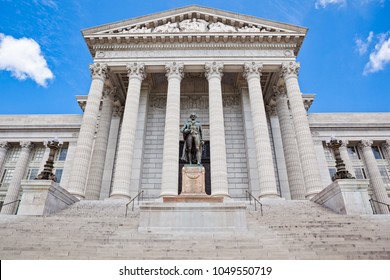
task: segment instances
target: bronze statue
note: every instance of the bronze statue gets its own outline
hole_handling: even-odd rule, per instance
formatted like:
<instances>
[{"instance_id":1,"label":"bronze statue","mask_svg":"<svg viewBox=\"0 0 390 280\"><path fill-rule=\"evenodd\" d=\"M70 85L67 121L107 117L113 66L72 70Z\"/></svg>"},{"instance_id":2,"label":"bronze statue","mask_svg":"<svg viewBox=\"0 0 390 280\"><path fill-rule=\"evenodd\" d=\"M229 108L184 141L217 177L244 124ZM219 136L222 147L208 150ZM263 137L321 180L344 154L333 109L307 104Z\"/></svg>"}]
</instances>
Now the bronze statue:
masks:
<instances>
[{"instance_id":1,"label":"bronze statue","mask_svg":"<svg viewBox=\"0 0 390 280\"><path fill-rule=\"evenodd\" d=\"M197 164L200 165L201 163L202 151L202 147L204 143L202 136L202 127L200 122L196 120L197 116L195 113L191 113L190 118L184 125L181 130L185 144L183 148L183 152L181 160L182 160L190 164L192 164L195 158Z\"/></svg>"}]
</instances>

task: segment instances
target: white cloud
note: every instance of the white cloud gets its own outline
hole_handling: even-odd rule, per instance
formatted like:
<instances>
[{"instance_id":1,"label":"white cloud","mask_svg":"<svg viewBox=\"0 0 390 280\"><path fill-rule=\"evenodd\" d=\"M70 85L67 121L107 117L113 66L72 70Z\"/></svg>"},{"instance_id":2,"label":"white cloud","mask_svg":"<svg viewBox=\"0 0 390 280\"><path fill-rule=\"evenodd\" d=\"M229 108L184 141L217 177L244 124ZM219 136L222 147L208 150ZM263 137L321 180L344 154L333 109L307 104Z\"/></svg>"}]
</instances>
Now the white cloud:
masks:
<instances>
[{"instance_id":1,"label":"white cloud","mask_svg":"<svg viewBox=\"0 0 390 280\"><path fill-rule=\"evenodd\" d=\"M40 45L34 39L24 38L18 39L0 33L0 70L6 70L11 72L12 76L20 80L24 80L30 78L43 87L47 87L47 81L55 78L52 72L49 68L45 59L41 53Z\"/></svg>"},{"instance_id":2,"label":"white cloud","mask_svg":"<svg viewBox=\"0 0 390 280\"><path fill-rule=\"evenodd\" d=\"M374 37L374 32L371 31L368 36L366 40L363 40L359 38L355 40L356 46L356 48L360 55L362 55L366 53L368 49L368 48L372 42Z\"/></svg>"},{"instance_id":3,"label":"white cloud","mask_svg":"<svg viewBox=\"0 0 390 280\"><path fill-rule=\"evenodd\" d=\"M390 63L390 34L389 32L387 33L383 33L379 35L379 41L375 46L374 50L370 53L369 60L369 61L365 66L364 73L365 75L383 70L386 65Z\"/></svg>"},{"instance_id":4,"label":"white cloud","mask_svg":"<svg viewBox=\"0 0 390 280\"><path fill-rule=\"evenodd\" d=\"M315 5L315 6L318 10L320 8L324 8L328 6L329 5L345 5L347 2L347 0L316 0Z\"/></svg>"}]
</instances>

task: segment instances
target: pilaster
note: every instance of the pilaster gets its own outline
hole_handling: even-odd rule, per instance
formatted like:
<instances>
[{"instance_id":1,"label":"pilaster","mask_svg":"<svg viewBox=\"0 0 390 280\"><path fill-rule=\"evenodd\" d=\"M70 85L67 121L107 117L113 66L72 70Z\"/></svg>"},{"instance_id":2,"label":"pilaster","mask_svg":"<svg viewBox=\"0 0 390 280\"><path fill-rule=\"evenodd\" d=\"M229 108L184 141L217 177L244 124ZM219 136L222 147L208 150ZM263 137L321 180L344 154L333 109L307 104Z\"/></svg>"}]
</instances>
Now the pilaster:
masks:
<instances>
[{"instance_id":1,"label":"pilaster","mask_svg":"<svg viewBox=\"0 0 390 280\"><path fill-rule=\"evenodd\" d=\"M9 146L8 142L4 141L1 141L0 144L0 172L2 167L2 166L4 163L7 152L10 146Z\"/></svg>"}]
</instances>

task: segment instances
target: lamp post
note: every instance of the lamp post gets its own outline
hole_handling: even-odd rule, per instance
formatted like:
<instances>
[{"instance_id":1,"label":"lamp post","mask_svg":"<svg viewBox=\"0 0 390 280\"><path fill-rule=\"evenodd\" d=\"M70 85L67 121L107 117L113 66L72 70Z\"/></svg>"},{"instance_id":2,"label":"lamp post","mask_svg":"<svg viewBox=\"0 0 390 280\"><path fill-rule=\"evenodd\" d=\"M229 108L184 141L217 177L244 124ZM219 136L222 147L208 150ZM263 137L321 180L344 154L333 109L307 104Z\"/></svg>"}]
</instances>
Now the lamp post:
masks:
<instances>
[{"instance_id":1,"label":"lamp post","mask_svg":"<svg viewBox=\"0 0 390 280\"><path fill-rule=\"evenodd\" d=\"M334 181L340 179L357 179L351 175L345 167L345 165L341 157L340 150L338 149L342 146L342 141L332 137L330 141L327 144L328 147L332 149L335 157L336 165L336 172L332 177L332 181Z\"/></svg>"},{"instance_id":2,"label":"lamp post","mask_svg":"<svg viewBox=\"0 0 390 280\"><path fill-rule=\"evenodd\" d=\"M54 159L57 151L59 150L63 143L56 138L52 138L54 139L49 139L47 143L47 146L50 150L49 157L44 166L44 170L34 179L39 180L51 180L55 182L56 182L56 178L55 174L53 174L54 163Z\"/></svg>"}]
</instances>

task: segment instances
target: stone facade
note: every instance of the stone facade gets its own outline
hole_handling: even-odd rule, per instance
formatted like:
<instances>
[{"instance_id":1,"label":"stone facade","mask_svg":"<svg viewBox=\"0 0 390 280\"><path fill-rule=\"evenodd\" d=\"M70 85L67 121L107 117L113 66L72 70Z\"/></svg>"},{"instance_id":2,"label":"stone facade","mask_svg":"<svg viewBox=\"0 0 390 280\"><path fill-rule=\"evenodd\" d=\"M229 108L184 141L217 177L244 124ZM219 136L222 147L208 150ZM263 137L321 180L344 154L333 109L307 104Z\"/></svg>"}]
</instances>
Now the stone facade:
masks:
<instances>
[{"instance_id":1,"label":"stone facade","mask_svg":"<svg viewBox=\"0 0 390 280\"><path fill-rule=\"evenodd\" d=\"M330 185L335 160L325 144L333 135L348 142L340 153L357 179L371 179L367 194L382 203L389 203L390 183L389 173L390 157L390 113L350 113L314 114L306 113L315 96L300 92L298 74L300 66L296 58L307 31L306 28L195 6L183 8L84 30L83 35L95 62L90 66L92 78L91 87L87 97L76 97L85 114L80 115L28 116L0 116L0 201L11 202L22 196L20 181L34 178L42 169L48 154L42 143L55 135L65 143L55 162L56 173L61 174L60 186L78 198L90 200L119 199L130 200L142 189L147 200L176 195L180 192L179 176L181 163L179 157L182 138L180 128L192 112L196 113L203 126L205 146L206 188L212 196L244 200L247 190L258 198L310 199ZM18 210L8 205L2 209L2 214L13 214ZM385 207L377 205L380 213L387 213Z\"/></svg>"}]
</instances>

